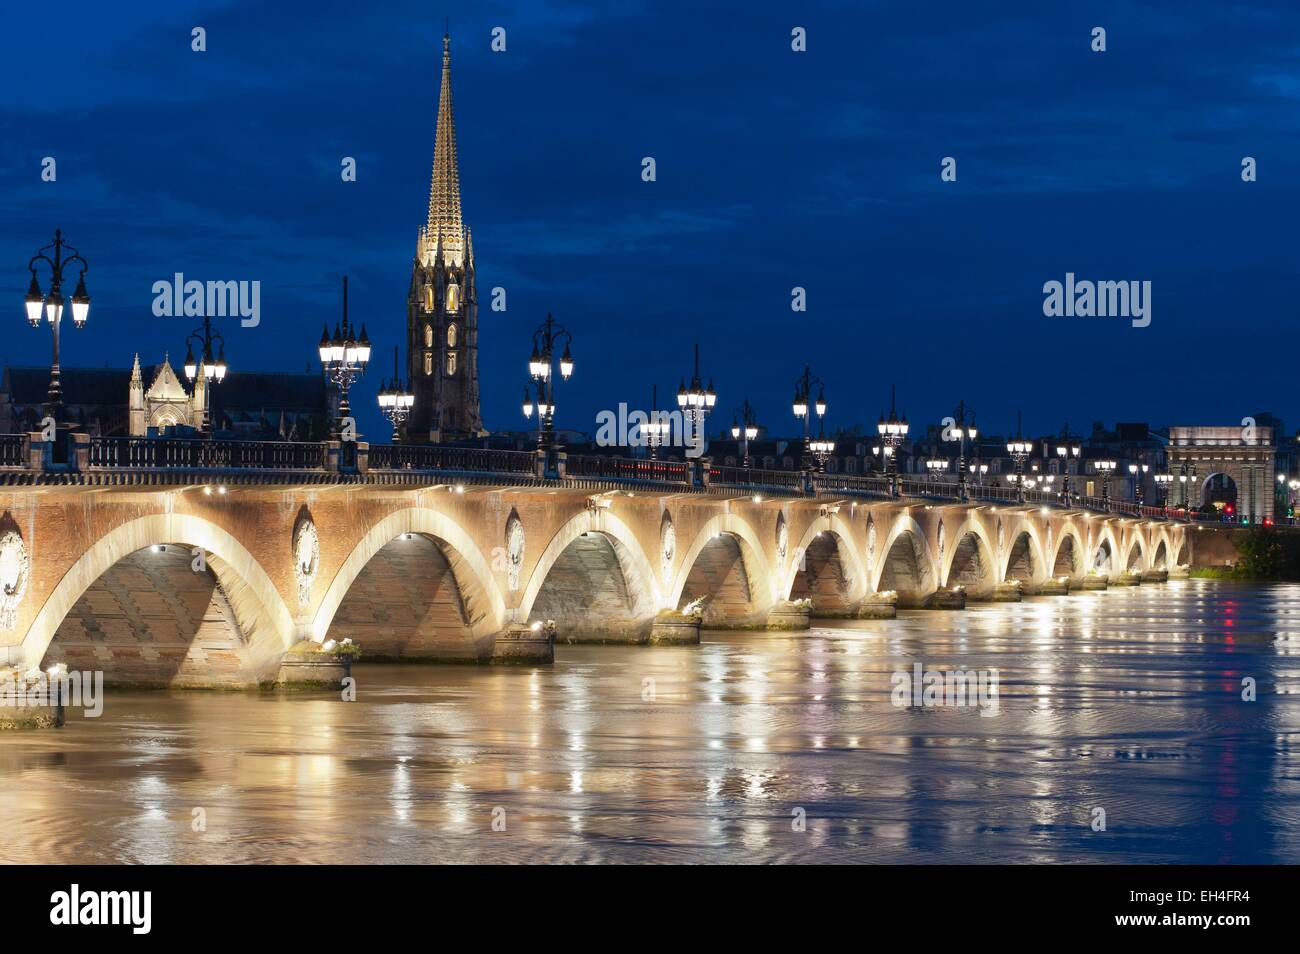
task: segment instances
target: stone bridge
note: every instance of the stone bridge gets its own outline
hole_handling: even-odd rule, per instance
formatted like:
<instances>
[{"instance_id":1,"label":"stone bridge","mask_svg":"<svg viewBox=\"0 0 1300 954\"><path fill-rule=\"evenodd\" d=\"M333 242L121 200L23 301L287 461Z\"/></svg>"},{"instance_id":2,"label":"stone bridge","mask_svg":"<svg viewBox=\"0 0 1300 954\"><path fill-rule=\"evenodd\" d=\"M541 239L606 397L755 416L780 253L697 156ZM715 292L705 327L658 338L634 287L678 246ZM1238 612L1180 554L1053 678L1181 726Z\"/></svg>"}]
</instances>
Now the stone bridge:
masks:
<instances>
[{"instance_id":1,"label":"stone bridge","mask_svg":"<svg viewBox=\"0 0 1300 954\"><path fill-rule=\"evenodd\" d=\"M887 497L748 485L687 486L658 473L646 479L394 471L303 475L286 469L199 471L92 467L68 473L32 473L0 484L0 665L103 670L110 683L144 685L250 685L272 681L291 648L353 638L370 658L465 662L551 659L552 642L698 642L700 628L806 629L810 618L890 616L898 608L961 608L967 602L1163 580L1169 569L1189 562L1187 525L1166 520L1036 504Z\"/></svg>"}]
</instances>

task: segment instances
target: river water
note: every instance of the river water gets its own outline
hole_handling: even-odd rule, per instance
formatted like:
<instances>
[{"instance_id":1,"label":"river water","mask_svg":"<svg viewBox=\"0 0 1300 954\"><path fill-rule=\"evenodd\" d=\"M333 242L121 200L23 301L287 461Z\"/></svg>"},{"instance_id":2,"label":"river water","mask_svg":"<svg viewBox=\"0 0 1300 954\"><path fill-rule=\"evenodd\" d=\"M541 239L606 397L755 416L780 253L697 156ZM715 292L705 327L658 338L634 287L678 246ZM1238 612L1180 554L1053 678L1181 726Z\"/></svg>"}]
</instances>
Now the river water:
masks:
<instances>
[{"instance_id":1,"label":"river water","mask_svg":"<svg viewBox=\"0 0 1300 954\"><path fill-rule=\"evenodd\" d=\"M113 693L98 720L71 711L64 730L0 734L0 860L39 862L1030 862L1300 862L1300 586L1259 587L1192 581L974 607L964 612L903 612L897 620L830 624L799 634L705 634L701 647L559 647L553 668L357 666L358 700L347 704L329 693ZM891 705L892 675L919 662L928 670L998 670L998 714L981 717L979 709ZM1244 677L1256 679L1258 702L1242 701ZM1105 811L1105 831L1093 831L1098 808Z\"/></svg>"}]
</instances>

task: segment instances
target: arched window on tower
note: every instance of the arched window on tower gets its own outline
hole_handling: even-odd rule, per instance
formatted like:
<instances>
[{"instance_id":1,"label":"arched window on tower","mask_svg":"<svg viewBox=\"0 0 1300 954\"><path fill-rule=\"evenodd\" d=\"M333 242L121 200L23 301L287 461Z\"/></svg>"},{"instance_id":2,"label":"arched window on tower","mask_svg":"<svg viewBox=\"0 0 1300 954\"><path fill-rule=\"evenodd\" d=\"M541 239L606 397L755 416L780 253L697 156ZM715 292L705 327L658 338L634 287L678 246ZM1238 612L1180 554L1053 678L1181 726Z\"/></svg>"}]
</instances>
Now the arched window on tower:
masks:
<instances>
[{"instance_id":1,"label":"arched window on tower","mask_svg":"<svg viewBox=\"0 0 1300 954\"><path fill-rule=\"evenodd\" d=\"M453 323L448 325L447 332L447 346L450 348L455 348L457 344L457 326Z\"/></svg>"},{"instance_id":2,"label":"arched window on tower","mask_svg":"<svg viewBox=\"0 0 1300 954\"><path fill-rule=\"evenodd\" d=\"M457 356L455 352L449 352L447 355L447 376L455 376L457 364Z\"/></svg>"},{"instance_id":3,"label":"arched window on tower","mask_svg":"<svg viewBox=\"0 0 1300 954\"><path fill-rule=\"evenodd\" d=\"M433 345L433 329L431 325L426 324L424 330L424 346L430 349Z\"/></svg>"},{"instance_id":4,"label":"arched window on tower","mask_svg":"<svg viewBox=\"0 0 1300 954\"><path fill-rule=\"evenodd\" d=\"M434 288L432 282L426 282L424 287L425 291L425 310L431 313L434 309Z\"/></svg>"},{"instance_id":5,"label":"arched window on tower","mask_svg":"<svg viewBox=\"0 0 1300 954\"><path fill-rule=\"evenodd\" d=\"M453 314L457 312L459 308L459 287L457 283L453 281L448 286L446 294L445 309L448 314Z\"/></svg>"},{"instance_id":6,"label":"arched window on tower","mask_svg":"<svg viewBox=\"0 0 1300 954\"><path fill-rule=\"evenodd\" d=\"M432 374L432 354L427 352L424 355L424 372L427 376Z\"/></svg>"}]
</instances>

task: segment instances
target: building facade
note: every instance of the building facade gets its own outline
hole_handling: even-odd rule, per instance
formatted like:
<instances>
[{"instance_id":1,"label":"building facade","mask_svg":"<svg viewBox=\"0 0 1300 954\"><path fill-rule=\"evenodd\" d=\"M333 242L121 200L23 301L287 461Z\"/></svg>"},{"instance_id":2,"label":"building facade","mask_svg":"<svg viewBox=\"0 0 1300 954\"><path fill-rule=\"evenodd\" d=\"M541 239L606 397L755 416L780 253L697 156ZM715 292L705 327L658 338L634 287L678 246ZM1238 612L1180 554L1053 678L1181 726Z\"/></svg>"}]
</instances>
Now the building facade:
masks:
<instances>
[{"instance_id":1,"label":"building facade","mask_svg":"<svg viewBox=\"0 0 1300 954\"><path fill-rule=\"evenodd\" d=\"M408 297L408 374L415 400L406 427L407 439L416 442L447 442L485 436L480 409L477 358L477 303L472 235L462 220L457 151L452 96L450 38L445 35L433 165L426 223L419 231Z\"/></svg>"}]
</instances>

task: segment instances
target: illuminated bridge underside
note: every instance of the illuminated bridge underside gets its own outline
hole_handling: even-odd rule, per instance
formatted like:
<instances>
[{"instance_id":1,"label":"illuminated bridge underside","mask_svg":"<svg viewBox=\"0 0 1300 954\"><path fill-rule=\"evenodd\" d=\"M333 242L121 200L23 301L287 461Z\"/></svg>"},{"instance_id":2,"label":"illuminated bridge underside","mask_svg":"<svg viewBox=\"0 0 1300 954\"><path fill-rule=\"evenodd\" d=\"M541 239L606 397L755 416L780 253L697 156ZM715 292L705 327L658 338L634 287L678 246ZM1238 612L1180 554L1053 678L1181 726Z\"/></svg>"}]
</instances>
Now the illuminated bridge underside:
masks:
<instances>
[{"instance_id":1,"label":"illuminated bridge underside","mask_svg":"<svg viewBox=\"0 0 1300 954\"><path fill-rule=\"evenodd\" d=\"M307 641L354 639L372 659L489 662L536 622L554 621L558 641L645 643L665 620L681 621L684 608L698 609L705 627L800 629L811 616L854 617L895 601L899 607L946 606L956 588L973 600L1012 592L1058 592L1090 583L1152 581L1188 558L1190 534L1182 523L1037 507L798 495L758 497L748 490L683 493L669 487L594 480L575 486L535 480L469 483L362 481L351 483L256 482L247 478L222 494L203 493L203 485L5 487L0 493L0 540L11 540L0 574L26 560L26 582L0 627L0 663L27 668L61 662L78 669L102 669L109 681L155 685L249 685L272 679L286 651ZM305 522L315 529L316 552L298 552L294 536Z\"/></svg>"}]
</instances>

